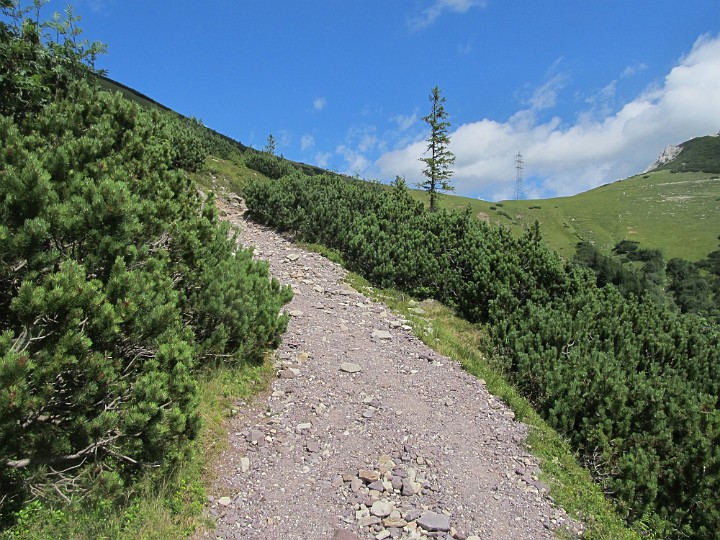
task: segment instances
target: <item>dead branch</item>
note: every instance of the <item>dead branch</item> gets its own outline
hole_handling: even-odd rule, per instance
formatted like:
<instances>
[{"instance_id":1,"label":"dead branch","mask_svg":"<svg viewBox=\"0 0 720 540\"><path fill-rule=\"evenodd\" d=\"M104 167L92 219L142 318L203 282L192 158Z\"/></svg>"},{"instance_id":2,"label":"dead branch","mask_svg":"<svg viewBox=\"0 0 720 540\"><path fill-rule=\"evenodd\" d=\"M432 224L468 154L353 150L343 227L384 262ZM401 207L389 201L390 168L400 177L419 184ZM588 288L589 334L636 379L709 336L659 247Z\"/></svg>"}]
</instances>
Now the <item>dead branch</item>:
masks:
<instances>
[{"instance_id":1,"label":"dead branch","mask_svg":"<svg viewBox=\"0 0 720 540\"><path fill-rule=\"evenodd\" d=\"M110 444L122 436L119 432L113 435L102 439L73 454L63 456L51 457L40 457L26 458L18 460L9 460L5 461L4 465L9 468L15 469L19 469L27 467L31 465L51 465L70 462L85 458L96 453L98 449L106 448Z\"/></svg>"}]
</instances>

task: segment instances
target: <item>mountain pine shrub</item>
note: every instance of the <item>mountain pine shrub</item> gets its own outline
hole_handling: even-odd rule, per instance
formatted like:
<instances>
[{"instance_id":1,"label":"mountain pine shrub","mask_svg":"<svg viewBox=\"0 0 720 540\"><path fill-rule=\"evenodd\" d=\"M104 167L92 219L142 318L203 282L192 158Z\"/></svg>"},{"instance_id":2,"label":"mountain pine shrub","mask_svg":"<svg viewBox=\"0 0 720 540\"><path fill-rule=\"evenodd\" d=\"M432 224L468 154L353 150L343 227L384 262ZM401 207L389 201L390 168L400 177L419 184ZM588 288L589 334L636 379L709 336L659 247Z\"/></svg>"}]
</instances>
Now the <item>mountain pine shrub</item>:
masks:
<instances>
[{"instance_id":1,"label":"mountain pine shrub","mask_svg":"<svg viewBox=\"0 0 720 540\"><path fill-rule=\"evenodd\" d=\"M397 288L422 297L432 297L456 308L467 320L488 324L495 353L512 382L527 395L546 420L571 441L577 452L629 521L651 529L658 537L712 539L720 528L720 330L711 319L677 313L666 306L629 293L626 297L613 286L598 287L595 273L562 259L542 244L537 224L519 239L504 228L493 227L465 213L427 212L404 190L353 181L330 175L309 177L297 174L272 182L256 181L245 190L246 200L252 218L275 227L296 231L306 241L324 244L340 252L347 265L379 286Z\"/></svg>"},{"instance_id":2,"label":"mountain pine shrub","mask_svg":"<svg viewBox=\"0 0 720 540\"><path fill-rule=\"evenodd\" d=\"M246 166L272 179L277 179L290 174L297 170L296 168L283 158L275 155L268 150L260 151L247 150L244 156L244 161Z\"/></svg>"},{"instance_id":3,"label":"mountain pine shrub","mask_svg":"<svg viewBox=\"0 0 720 540\"><path fill-rule=\"evenodd\" d=\"M198 430L197 385L199 372L221 362L260 361L266 348L276 345L287 320L278 313L292 292L269 277L267 265L253 261L249 250L239 249L227 224L220 225L212 196L199 194L183 169L199 168L208 149L197 125L156 110L146 110L120 96L98 90L82 77L74 77L76 56L62 56L50 46L29 38L24 22L21 31L3 22L0 26L0 59L26 63L13 66L11 81L3 77L0 122L0 515L5 526L29 499L66 500L120 496L138 476L148 471L167 472L185 455ZM71 65L62 87L45 87L58 63Z\"/></svg>"}]
</instances>

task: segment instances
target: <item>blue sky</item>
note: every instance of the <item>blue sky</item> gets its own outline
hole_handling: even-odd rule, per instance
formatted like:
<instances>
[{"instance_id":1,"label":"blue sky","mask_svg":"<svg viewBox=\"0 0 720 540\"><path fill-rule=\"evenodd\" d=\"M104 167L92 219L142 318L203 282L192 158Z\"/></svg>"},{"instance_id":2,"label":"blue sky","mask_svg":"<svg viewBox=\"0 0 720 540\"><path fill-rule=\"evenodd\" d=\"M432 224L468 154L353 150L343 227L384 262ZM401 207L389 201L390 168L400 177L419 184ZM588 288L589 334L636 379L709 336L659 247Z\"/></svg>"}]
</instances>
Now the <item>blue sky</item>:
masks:
<instances>
[{"instance_id":1,"label":"blue sky","mask_svg":"<svg viewBox=\"0 0 720 540\"><path fill-rule=\"evenodd\" d=\"M106 42L110 52L98 62L113 78L248 145L262 149L270 132L279 142L278 151L288 158L371 179L392 180L397 173L412 183L418 181L427 125L420 118L429 112L428 94L435 85L440 86L450 118L451 149L457 157L452 180L458 194L494 201L513 197L516 152L524 154L525 188L529 198L569 195L640 172L669 144L720 131L720 1L716 0L321 0L217 0L212 2L135 0L76 0L73 4L87 38ZM51 0L46 13L63 9L67 1Z\"/></svg>"}]
</instances>

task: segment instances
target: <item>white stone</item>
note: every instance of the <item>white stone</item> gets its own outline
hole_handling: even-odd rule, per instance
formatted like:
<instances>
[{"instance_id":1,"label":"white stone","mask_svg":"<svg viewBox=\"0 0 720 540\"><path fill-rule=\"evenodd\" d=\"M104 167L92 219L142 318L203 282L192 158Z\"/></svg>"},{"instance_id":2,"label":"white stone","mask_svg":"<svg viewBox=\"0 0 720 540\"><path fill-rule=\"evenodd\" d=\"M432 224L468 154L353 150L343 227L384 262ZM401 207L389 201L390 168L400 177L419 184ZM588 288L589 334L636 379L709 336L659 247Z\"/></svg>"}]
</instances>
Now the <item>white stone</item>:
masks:
<instances>
[{"instance_id":1,"label":"white stone","mask_svg":"<svg viewBox=\"0 0 720 540\"><path fill-rule=\"evenodd\" d=\"M390 515L395 508L394 503L383 500L378 501L374 502L370 510L371 514L378 517L386 517Z\"/></svg>"},{"instance_id":2,"label":"white stone","mask_svg":"<svg viewBox=\"0 0 720 540\"><path fill-rule=\"evenodd\" d=\"M374 338L385 340L388 340L392 338L392 336L389 331L383 330L373 330L372 335L373 339Z\"/></svg>"},{"instance_id":3,"label":"white stone","mask_svg":"<svg viewBox=\"0 0 720 540\"><path fill-rule=\"evenodd\" d=\"M356 373L360 371L361 371L361 367L357 364L353 363L345 362L341 364L339 369L344 372L351 373Z\"/></svg>"}]
</instances>

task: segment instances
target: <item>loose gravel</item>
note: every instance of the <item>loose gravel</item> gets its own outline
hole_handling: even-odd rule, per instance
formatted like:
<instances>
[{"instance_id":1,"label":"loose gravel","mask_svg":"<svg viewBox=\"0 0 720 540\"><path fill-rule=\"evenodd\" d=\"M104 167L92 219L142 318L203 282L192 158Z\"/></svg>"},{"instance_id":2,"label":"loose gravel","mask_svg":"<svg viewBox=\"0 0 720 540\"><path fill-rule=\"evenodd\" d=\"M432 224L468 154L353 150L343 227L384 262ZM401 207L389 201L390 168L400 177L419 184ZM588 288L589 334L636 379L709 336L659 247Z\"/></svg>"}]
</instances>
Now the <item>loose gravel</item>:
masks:
<instances>
[{"instance_id":1,"label":"loose gravel","mask_svg":"<svg viewBox=\"0 0 720 540\"><path fill-rule=\"evenodd\" d=\"M538 461L523 448L528 427L515 420L513 412L454 361L435 352L416 338L407 322L384 305L357 292L345 283L346 271L320 255L302 249L274 231L243 219L240 200L219 202L227 218L240 227L242 243L255 247L255 257L269 261L272 275L294 289L294 299L285 308L292 318L275 357L276 378L270 390L249 403L237 403L239 414L228 421L229 448L214 466L217 480L210 490L206 511L214 520L215 530L198 533L197 538L276 540L301 539L514 539L551 539L558 527L579 537L583 528L552 503L547 486L538 480Z\"/></svg>"}]
</instances>

